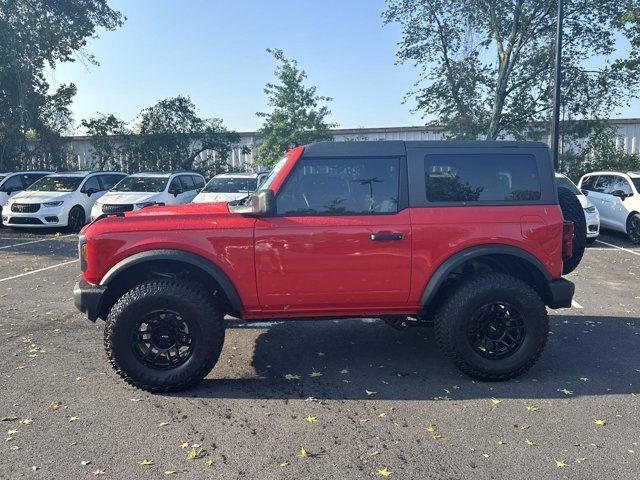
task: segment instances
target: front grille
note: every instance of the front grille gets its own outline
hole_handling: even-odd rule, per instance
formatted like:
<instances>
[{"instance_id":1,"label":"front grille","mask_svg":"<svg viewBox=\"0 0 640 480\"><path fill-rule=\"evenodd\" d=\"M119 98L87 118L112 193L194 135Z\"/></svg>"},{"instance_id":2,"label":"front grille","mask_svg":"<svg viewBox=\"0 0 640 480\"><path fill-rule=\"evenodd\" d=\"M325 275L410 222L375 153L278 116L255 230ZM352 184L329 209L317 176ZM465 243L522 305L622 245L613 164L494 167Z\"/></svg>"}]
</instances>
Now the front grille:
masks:
<instances>
[{"instance_id":1,"label":"front grille","mask_svg":"<svg viewBox=\"0 0 640 480\"><path fill-rule=\"evenodd\" d=\"M40 204L24 204L14 203L13 205L12 203L11 211L17 213L33 213L37 212L40 208Z\"/></svg>"},{"instance_id":2,"label":"front grille","mask_svg":"<svg viewBox=\"0 0 640 480\"><path fill-rule=\"evenodd\" d=\"M8 223L10 224L19 225L41 225L43 224L41 220L37 218L21 217L14 217L10 218Z\"/></svg>"},{"instance_id":3,"label":"front grille","mask_svg":"<svg viewBox=\"0 0 640 480\"><path fill-rule=\"evenodd\" d=\"M133 210L133 204L104 204L102 207L102 212L106 214L121 213L131 211Z\"/></svg>"}]
</instances>

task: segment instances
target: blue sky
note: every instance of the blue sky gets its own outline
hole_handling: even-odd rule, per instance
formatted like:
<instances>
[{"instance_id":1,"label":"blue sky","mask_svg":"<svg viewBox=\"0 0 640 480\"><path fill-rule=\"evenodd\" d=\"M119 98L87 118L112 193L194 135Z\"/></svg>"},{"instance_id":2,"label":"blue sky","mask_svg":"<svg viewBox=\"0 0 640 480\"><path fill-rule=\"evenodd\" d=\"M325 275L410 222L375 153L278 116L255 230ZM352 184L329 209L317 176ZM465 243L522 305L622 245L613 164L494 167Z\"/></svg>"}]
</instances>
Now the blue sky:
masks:
<instances>
[{"instance_id":1,"label":"blue sky","mask_svg":"<svg viewBox=\"0 0 640 480\"><path fill-rule=\"evenodd\" d=\"M319 94L333 96L331 120L343 128L420 125L425 123L419 114L411 114L413 102L403 103L406 93L411 90L419 72L410 64L396 65L396 46L401 33L397 25L383 26L381 17L385 0L272 0L266 1L234 0L110 0L110 5L124 13L128 18L122 28L112 32L100 32L100 38L89 42L88 49L100 61L100 66L87 66L79 62L60 65L48 75L52 85L74 81L79 89L73 107L75 121L101 113L113 113L127 121L133 121L140 110L162 99L178 95L189 95L198 108L200 116L222 118L228 127L240 131L256 130L261 122L254 112L267 110L264 84L273 79L274 61L265 48L282 48L288 57L296 59L307 72L309 84L317 85ZM636 101L634 107L622 110L618 116L625 117L638 116Z\"/></svg>"}]
</instances>

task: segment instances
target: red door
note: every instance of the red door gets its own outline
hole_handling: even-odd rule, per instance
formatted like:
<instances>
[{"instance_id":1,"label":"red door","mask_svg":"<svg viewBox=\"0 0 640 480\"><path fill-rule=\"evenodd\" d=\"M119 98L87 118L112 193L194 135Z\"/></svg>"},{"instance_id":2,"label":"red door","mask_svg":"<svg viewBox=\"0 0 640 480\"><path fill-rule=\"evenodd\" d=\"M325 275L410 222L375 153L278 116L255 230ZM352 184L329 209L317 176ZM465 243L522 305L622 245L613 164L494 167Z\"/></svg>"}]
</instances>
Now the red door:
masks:
<instances>
[{"instance_id":1,"label":"red door","mask_svg":"<svg viewBox=\"0 0 640 480\"><path fill-rule=\"evenodd\" d=\"M411 250L411 232L409 210L399 202L400 158L352 159L323 158L319 159L302 158L277 194L278 216L259 218L255 225L255 260L258 295L262 309L270 310L294 311L332 309L345 311L357 307L401 306L406 304L410 289Z\"/></svg>"},{"instance_id":2,"label":"red door","mask_svg":"<svg viewBox=\"0 0 640 480\"><path fill-rule=\"evenodd\" d=\"M411 247L409 209L393 215L376 216L288 217L275 217L259 219L256 223L255 236L256 269L259 300L263 309L292 309L328 306L347 307L386 305L401 305L407 301L410 288Z\"/></svg>"}]
</instances>

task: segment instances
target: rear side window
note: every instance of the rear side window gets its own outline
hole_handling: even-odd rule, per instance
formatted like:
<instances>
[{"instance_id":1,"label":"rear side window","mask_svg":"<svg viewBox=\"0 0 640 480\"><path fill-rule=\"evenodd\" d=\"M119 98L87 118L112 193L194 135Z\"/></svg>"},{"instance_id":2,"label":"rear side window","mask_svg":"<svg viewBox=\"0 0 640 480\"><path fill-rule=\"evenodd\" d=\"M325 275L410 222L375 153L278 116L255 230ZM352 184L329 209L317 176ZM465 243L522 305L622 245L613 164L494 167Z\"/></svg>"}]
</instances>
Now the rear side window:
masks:
<instances>
[{"instance_id":1,"label":"rear side window","mask_svg":"<svg viewBox=\"0 0 640 480\"><path fill-rule=\"evenodd\" d=\"M613 190L613 186L616 180L616 177L611 175L601 175L595 183L592 189L597 192L609 194Z\"/></svg>"},{"instance_id":2,"label":"rear side window","mask_svg":"<svg viewBox=\"0 0 640 480\"><path fill-rule=\"evenodd\" d=\"M196 189L200 189L204 188L205 184L204 180L202 177L193 175L192 178L194 182L195 186Z\"/></svg>"},{"instance_id":3,"label":"rear side window","mask_svg":"<svg viewBox=\"0 0 640 480\"><path fill-rule=\"evenodd\" d=\"M398 207L400 162L398 158L324 158L320 159L302 159L298 164L280 191L277 198L277 213L283 215L329 215L397 213Z\"/></svg>"},{"instance_id":4,"label":"rear side window","mask_svg":"<svg viewBox=\"0 0 640 480\"><path fill-rule=\"evenodd\" d=\"M588 176L584 178L583 179L581 183L581 189L583 189L589 191L595 191L595 184L598 178L598 176Z\"/></svg>"},{"instance_id":5,"label":"rear side window","mask_svg":"<svg viewBox=\"0 0 640 480\"><path fill-rule=\"evenodd\" d=\"M532 155L524 154L436 154L426 156L424 160L426 194L428 202L497 202L534 201L541 199L541 187L536 158Z\"/></svg>"}]
</instances>

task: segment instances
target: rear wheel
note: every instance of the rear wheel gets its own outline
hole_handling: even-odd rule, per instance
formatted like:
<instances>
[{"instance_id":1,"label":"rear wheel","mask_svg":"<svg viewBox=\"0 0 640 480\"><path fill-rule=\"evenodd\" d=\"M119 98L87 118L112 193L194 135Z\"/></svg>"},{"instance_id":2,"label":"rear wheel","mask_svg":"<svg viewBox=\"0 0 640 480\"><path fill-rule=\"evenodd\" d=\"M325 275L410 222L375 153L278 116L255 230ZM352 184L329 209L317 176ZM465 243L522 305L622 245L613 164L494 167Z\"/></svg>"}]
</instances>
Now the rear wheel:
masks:
<instances>
[{"instance_id":1,"label":"rear wheel","mask_svg":"<svg viewBox=\"0 0 640 480\"><path fill-rule=\"evenodd\" d=\"M640 214L636 213L629 216L627 223L627 234L631 242L635 244L640 244Z\"/></svg>"},{"instance_id":2,"label":"rear wheel","mask_svg":"<svg viewBox=\"0 0 640 480\"><path fill-rule=\"evenodd\" d=\"M586 244L586 220L584 211L576 195L566 188L560 187L558 190L559 203L565 220L573 222L574 226L573 249L572 256L563 261L563 274L565 275L575 270L578 266L583 256Z\"/></svg>"},{"instance_id":3,"label":"rear wheel","mask_svg":"<svg viewBox=\"0 0 640 480\"><path fill-rule=\"evenodd\" d=\"M207 297L205 292L190 283L174 280L159 280L144 283L127 292L116 302L107 319L105 329L105 345L107 354L114 369L129 384L151 392L167 392L184 390L203 379L212 369L218 360L224 341L224 331L223 314Z\"/></svg>"},{"instance_id":4,"label":"rear wheel","mask_svg":"<svg viewBox=\"0 0 640 480\"><path fill-rule=\"evenodd\" d=\"M69 231L76 233L80 231L85 224L86 220L86 216L83 208L79 206L74 206L70 211L68 217L68 222L67 224Z\"/></svg>"},{"instance_id":5,"label":"rear wheel","mask_svg":"<svg viewBox=\"0 0 640 480\"><path fill-rule=\"evenodd\" d=\"M499 273L486 273L473 276L459 285L441 305L436 314L435 321L436 338L445 355L449 357L458 368L470 376L479 380L500 381L511 379L524 373L537 361L545 346L548 334L548 319L544 303L539 296L529 285L514 277Z\"/></svg>"}]
</instances>

